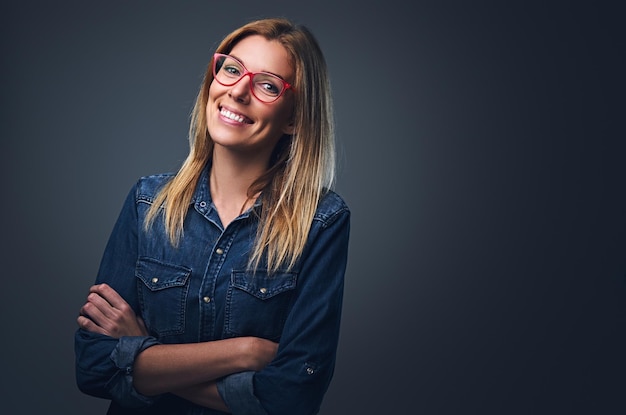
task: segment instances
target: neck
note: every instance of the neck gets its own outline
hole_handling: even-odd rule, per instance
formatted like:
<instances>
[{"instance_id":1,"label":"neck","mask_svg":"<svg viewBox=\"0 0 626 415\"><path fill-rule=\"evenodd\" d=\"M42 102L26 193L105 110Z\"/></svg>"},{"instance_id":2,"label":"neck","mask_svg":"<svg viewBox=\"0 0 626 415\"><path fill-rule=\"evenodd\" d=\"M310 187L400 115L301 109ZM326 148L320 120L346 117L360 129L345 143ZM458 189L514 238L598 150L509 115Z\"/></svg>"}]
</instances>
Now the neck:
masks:
<instances>
[{"instance_id":1,"label":"neck","mask_svg":"<svg viewBox=\"0 0 626 415\"><path fill-rule=\"evenodd\" d=\"M235 154L216 146L214 150L210 176L210 187L212 200L225 227L235 218L253 205L259 194L249 195L248 192L251 185L266 171L268 160L264 160L257 157L247 157Z\"/></svg>"}]
</instances>

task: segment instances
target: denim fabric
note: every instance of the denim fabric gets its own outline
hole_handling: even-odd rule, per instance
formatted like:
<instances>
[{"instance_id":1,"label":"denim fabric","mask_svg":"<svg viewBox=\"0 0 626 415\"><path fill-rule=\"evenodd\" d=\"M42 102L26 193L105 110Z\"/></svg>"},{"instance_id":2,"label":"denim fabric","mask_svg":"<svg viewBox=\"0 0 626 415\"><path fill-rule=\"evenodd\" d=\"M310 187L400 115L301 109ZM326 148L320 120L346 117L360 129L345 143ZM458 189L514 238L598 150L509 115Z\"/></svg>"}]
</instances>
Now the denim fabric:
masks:
<instances>
[{"instance_id":1,"label":"denim fabric","mask_svg":"<svg viewBox=\"0 0 626 415\"><path fill-rule=\"evenodd\" d=\"M158 191L173 175L167 174L142 177L129 193L104 252L96 283L106 282L121 294L146 323L151 336L115 339L78 329L75 338L76 372L78 386L84 393L113 400L110 413L189 414L217 414L221 412L199 407L168 394L154 399L142 396L132 388L132 366L136 355L153 344L202 342L241 336L257 336L280 342L277 357L262 371L233 374L218 381L218 391L234 414L316 414L333 375L339 331L349 233L350 212L343 200L336 193L328 192L319 204L302 257L291 271L268 275L261 266L255 273L247 271L247 261L257 229L258 217L252 210L243 213L224 229L212 203L208 186L208 171L204 170L185 221L184 234L177 248L170 246L160 216L147 233L143 227L145 215ZM261 201L252 209L262 209Z\"/></svg>"}]
</instances>

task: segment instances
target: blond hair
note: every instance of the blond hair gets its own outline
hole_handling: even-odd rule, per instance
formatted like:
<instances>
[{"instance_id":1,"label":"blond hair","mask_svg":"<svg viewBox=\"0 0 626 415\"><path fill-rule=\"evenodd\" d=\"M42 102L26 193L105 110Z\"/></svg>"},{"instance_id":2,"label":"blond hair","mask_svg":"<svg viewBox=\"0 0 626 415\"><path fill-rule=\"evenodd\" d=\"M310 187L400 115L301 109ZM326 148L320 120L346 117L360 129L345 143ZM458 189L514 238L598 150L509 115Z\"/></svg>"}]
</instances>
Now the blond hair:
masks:
<instances>
[{"instance_id":1,"label":"blond hair","mask_svg":"<svg viewBox=\"0 0 626 415\"><path fill-rule=\"evenodd\" d=\"M217 49L218 53L229 53L240 40L251 35L260 35L269 40L276 40L287 50L295 70L294 91L294 134L281 137L275 148L267 171L252 184L248 191L250 197L262 190L262 208L260 212L260 221L254 245L249 260L249 267L256 269L265 254L267 258L267 271L272 272L281 269L291 269L303 251L319 200L325 191L332 188L335 178L335 159L333 113L329 79L323 54L315 38L307 28L281 18L255 20L239 28L224 38ZM177 245L183 233L183 223L200 176L206 164L212 159L213 143L207 131L206 109L210 84L213 80L212 59L208 66L192 112L189 132L190 152L176 175L158 194L146 217L145 225L147 230L163 206L166 231L172 244Z\"/></svg>"}]
</instances>

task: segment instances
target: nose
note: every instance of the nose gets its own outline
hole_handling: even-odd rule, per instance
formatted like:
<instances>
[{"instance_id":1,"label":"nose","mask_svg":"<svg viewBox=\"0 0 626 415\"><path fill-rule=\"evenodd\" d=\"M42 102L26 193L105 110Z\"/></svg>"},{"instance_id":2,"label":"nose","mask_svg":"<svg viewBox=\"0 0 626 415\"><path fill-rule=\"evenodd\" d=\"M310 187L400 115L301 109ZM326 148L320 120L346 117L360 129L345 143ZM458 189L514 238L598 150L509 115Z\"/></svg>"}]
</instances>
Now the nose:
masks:
<instances>
[{"instance_id":1,"label":"nose","mask_svg":"<svg viewBox=\"0 0 626 415\"><path fill-rule=\"evenodd\" d=\"M243 103L248 103L250 99L251 91L252 74L246 73L233 85L230 88L228 95L232 98L238 102Z\"/></svg>"}]
</instances>

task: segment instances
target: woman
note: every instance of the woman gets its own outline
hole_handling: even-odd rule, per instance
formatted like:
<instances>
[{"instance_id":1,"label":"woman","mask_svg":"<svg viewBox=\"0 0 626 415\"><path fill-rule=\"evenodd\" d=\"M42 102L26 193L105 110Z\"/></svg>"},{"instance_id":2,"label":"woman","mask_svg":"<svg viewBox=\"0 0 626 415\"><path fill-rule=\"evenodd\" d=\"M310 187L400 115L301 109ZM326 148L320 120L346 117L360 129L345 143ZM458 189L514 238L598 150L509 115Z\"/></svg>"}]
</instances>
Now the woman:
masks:
<instances>
[{"instance_id":1,"label":"woman","mask_svg":"<svg viewBox=\"0 0 626 415\"><path fill-rule=\"evenodd\" d=\"M341 198L330 190L334 177L334 149L331 100L325 60L315 39L307 29L283 19L266 19L248 23L222 40L207 70L191 116L189 155L176 175L163 174L141 178L129 193L106 248L96 281L80 313L75 340L77 385L84 393L112 400L109 414L214 414L226 412L237 414L316 414L333 373L338 338L349 231L350 212Z\"/></svg>"}]
</instances>

